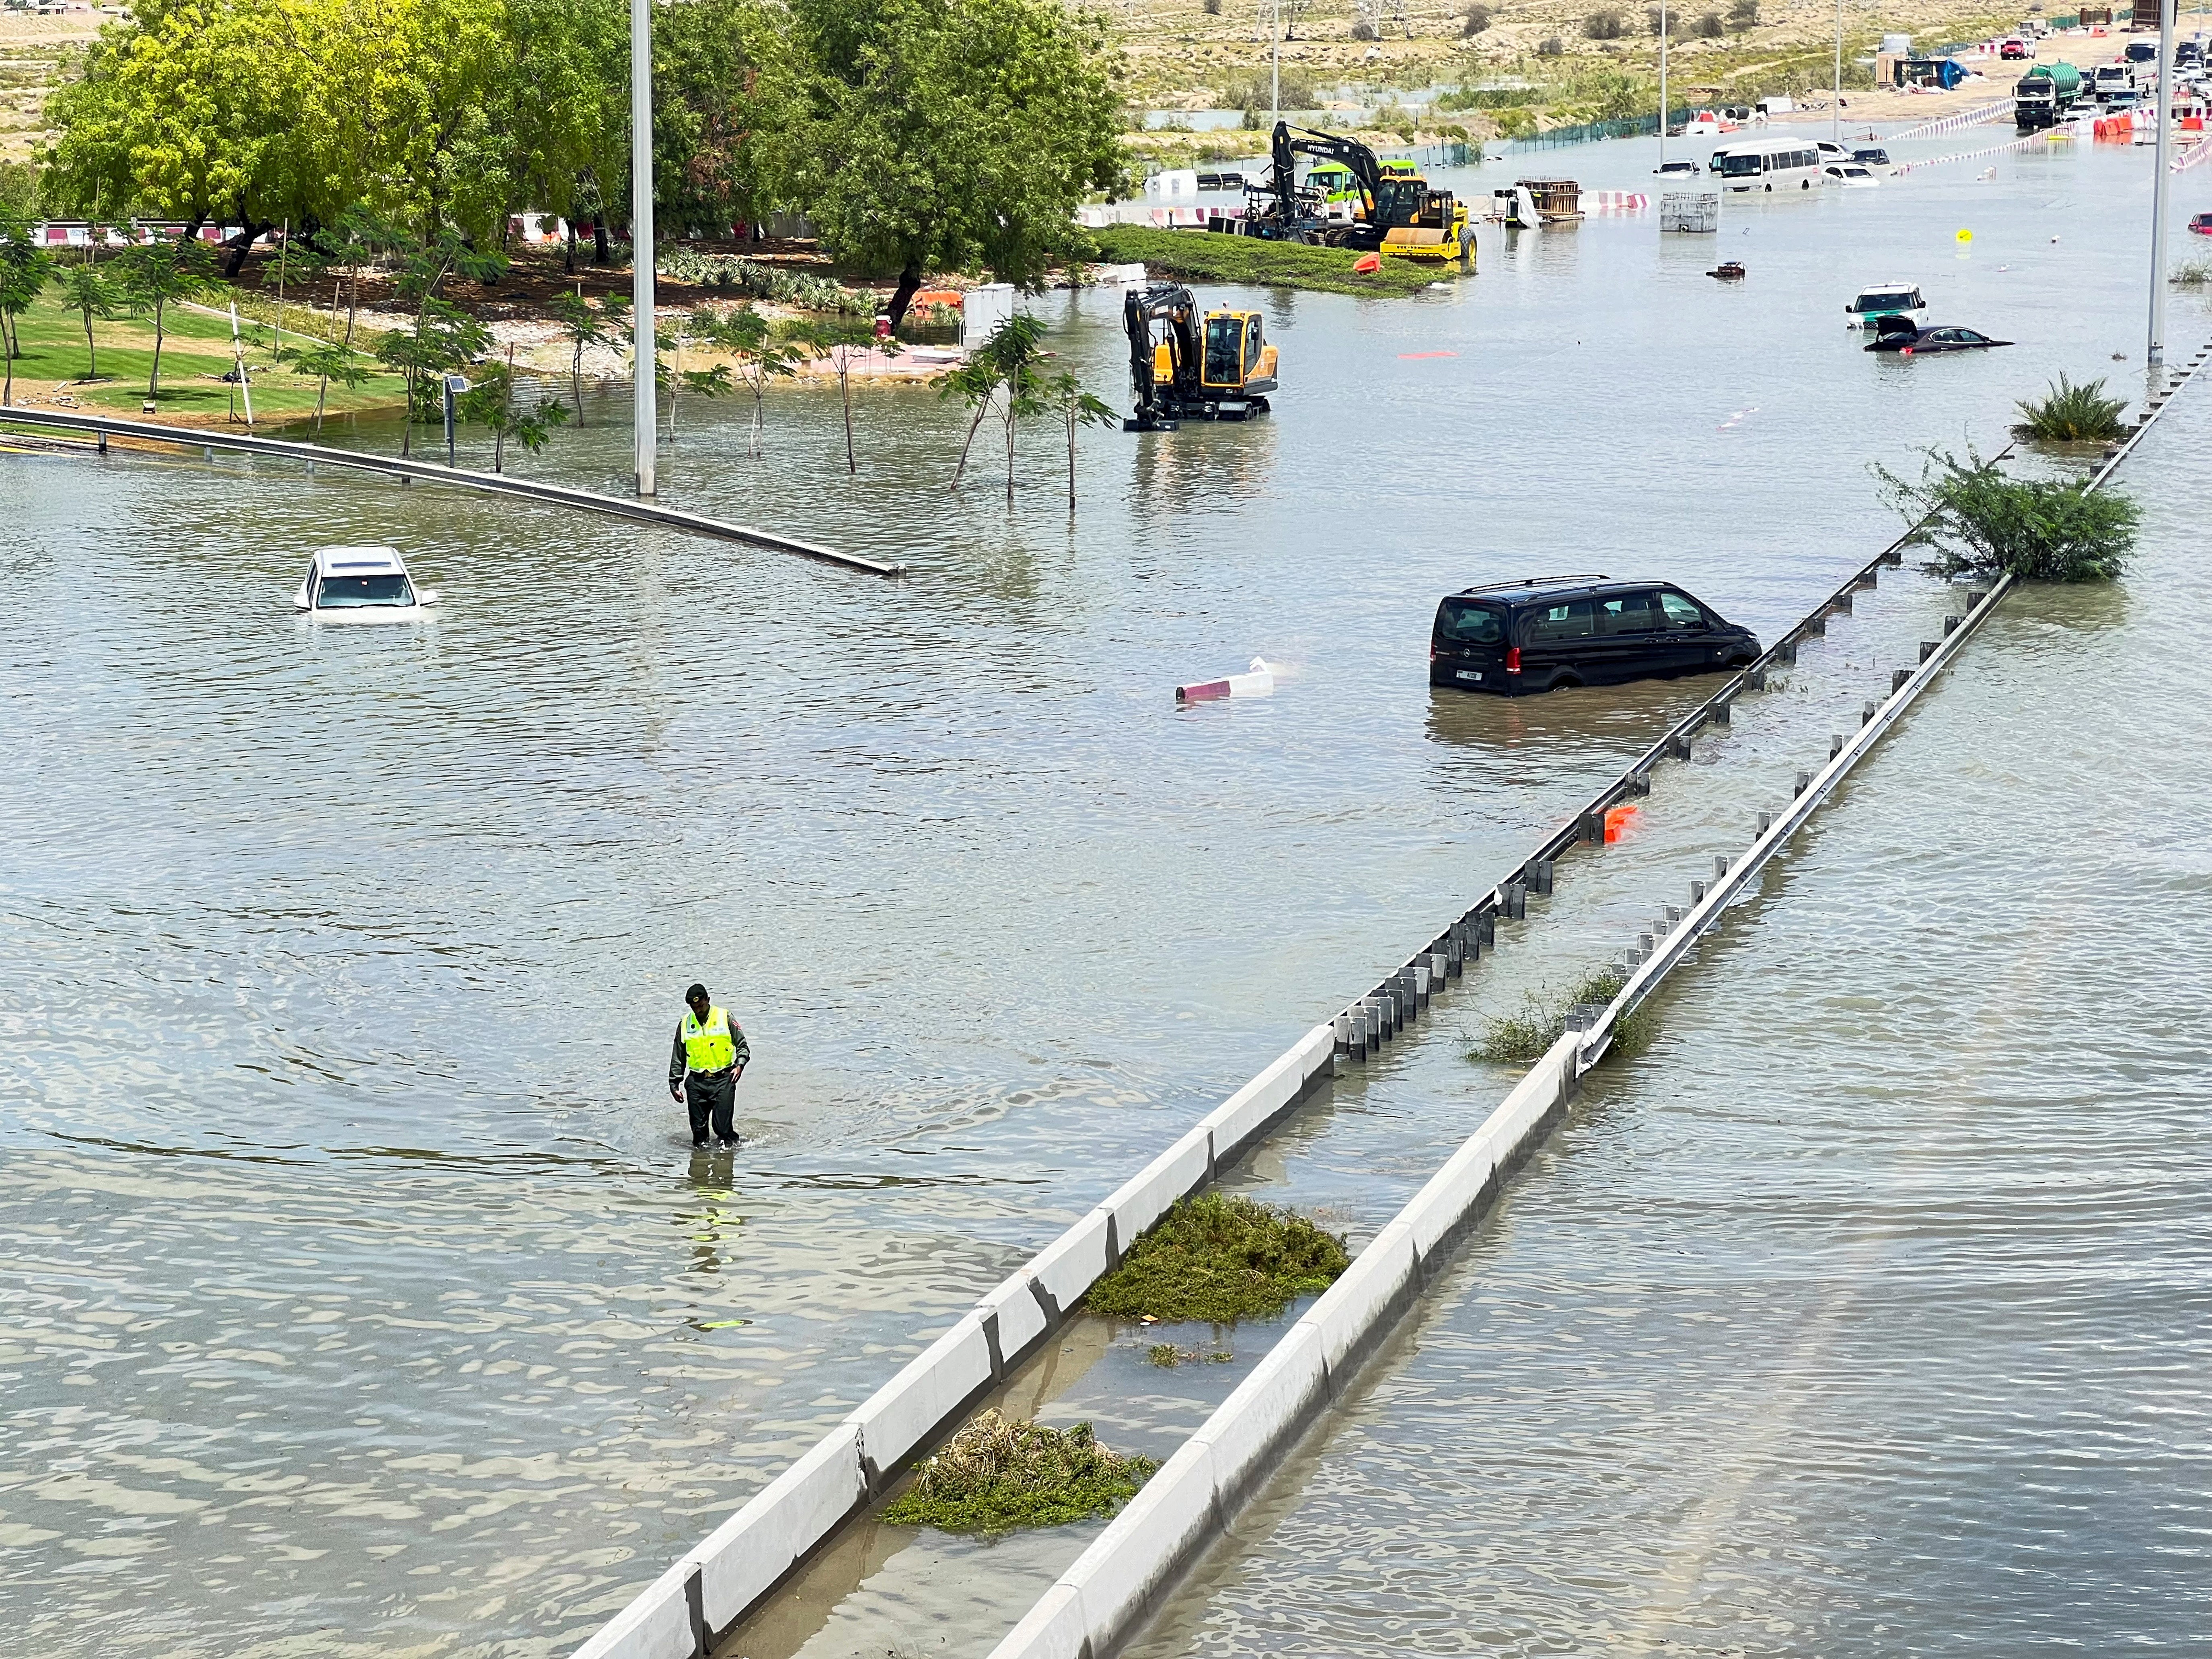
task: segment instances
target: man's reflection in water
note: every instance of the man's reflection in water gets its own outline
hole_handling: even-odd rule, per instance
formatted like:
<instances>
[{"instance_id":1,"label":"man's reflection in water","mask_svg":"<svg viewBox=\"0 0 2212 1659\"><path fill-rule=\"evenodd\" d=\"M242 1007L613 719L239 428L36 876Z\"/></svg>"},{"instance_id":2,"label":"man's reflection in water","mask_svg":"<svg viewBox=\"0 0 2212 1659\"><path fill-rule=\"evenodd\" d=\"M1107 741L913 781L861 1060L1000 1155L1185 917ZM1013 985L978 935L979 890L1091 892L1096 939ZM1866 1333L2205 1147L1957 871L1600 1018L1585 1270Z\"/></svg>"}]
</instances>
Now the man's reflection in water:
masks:
<instances>
[{"instance_id":1,"label":"man's reflection in water","mask_svg":"<svg viewBox=\"0 0 2212 1659\"><path fill-rule=\"evenodd\" d=\"M704 1200L699 1209L678 1212L677 1218L692 1240L693 1271L711 1274L718 1273L725 1260L724 1243L733 1241L744 1218L733 1206L734 1147L712 1146L692 1149L687 1176Z\"/></svg>"}]
</instances>

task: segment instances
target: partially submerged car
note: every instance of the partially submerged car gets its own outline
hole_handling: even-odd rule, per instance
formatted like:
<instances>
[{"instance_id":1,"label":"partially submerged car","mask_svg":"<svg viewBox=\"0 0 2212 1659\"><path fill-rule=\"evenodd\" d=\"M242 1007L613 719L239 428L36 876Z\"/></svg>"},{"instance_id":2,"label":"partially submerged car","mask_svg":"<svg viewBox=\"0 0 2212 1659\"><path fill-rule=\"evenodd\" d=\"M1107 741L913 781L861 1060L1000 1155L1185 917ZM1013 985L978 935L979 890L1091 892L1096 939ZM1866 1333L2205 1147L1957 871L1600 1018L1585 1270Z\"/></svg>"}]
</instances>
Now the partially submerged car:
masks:
<instances>
[{"instance_id":1,"label":"partially submerged car","mask_svg":"<svg viewBox=\"0 0 2212 1659\"><path fill-rule=\"evenodd\" d=\"M1844 187L1851 188L1877 187L1881 181L1867 166L1855 162L1829 163L1824 170L1827 176Z\"/></svg>"},{"instance_id":2,"label":"partially submerged car","mask_svg":"<svg viewBox=\"0 0 2212 1659\"><path fill-rule=\"evenodd\" d=\"M1899 316L1881 319L1875 337L1863 348L1868 351L1893 352L1905 356L1980 349L2012 345L2013 342L1994 339L1972 329L1953 325L1919 328L1908 318Z\"/></svg>"},{"instance_id":3,"label":"partially submerged car","mask_svg":"<svg viewBox=\"0 0 2212 1659\"><path fill-rule=\"evenodd\" d=\"M1856 325L1875 328L1885 319L1900 316L1917 326L1925 316L1925 302L1916 285L1905 283L1882 283L1865 286L1844 308Z\"/></svg>"},{"instance_id":4,"label":"partially submerged car","mask_svg":"<svg viewBox=\"0 0 2212 1659\"><path fill-rule=\"evenodd\" d=\"M294 596L294 608L312 621L347 623L416 622L423 619L428 607L437 603L436 592L415 586L397 549L386 546L332 546L315 550L308 571Z\"/></svg>"},{"instance_id":5,"label":"partially submerged car","mask_svg":"<svg viewBox=\"0 0 2212 1659\"><path fill-rule=\"evenodd\" d=\"M1601 575L1567 575L1471 587L1442 599L1432 627L1429 676L1431 685L1510 696L1732 669L1749 665L1761 653L1758 639L1671 583L1613 581Z\"/></svg>"}]
</instances>

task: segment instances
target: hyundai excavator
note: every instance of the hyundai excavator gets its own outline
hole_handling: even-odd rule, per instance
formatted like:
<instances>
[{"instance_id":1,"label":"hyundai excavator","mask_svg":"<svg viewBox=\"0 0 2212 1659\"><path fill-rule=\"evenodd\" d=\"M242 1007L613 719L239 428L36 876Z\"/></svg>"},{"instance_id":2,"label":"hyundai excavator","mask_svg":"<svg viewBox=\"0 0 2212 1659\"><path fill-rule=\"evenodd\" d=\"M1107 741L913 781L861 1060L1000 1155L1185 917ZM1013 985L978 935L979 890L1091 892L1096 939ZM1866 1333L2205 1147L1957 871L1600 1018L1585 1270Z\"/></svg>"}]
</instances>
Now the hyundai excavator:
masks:
<instances>
[{"instance_id":1,"label":"hyundai excavator","mask_svg":"<svg viewBox=\"0 0 2212 1659\"><path fill-rule=\"evenodd\" d=\"M1200 318L1191 290L1176 283L1156 283L1127 293L1124 307L1130 350L1135 412L1121 424L1127 431L1172 431L1182 420L1243 420L1269 410L1267 394L1277 390L1277 349L1265 341L1262 314L1256 311L1214 310Z\"/></svg>"},{"instance_id":2,"label":"hyundai excavator","mask_svg":"<svg viewBox=\"0 0 2212 1659\"><path fill-rule=\"evenodd\" d=\"M1467 259L1473 252L1467 208L1448 191L1431 191L1424 178L1385 172L1372 149L1345 136L1296 128L1279 119L1272 137L1272 165L1267 184L1249 187L1251 201L1243 222L1245 234L1379 252L1389 256L1442 261ZM1350 170L1353 180L1350 222L1337 222L1296 183L1296 158L1301 155Z\"/></svg>"}]
</instances>

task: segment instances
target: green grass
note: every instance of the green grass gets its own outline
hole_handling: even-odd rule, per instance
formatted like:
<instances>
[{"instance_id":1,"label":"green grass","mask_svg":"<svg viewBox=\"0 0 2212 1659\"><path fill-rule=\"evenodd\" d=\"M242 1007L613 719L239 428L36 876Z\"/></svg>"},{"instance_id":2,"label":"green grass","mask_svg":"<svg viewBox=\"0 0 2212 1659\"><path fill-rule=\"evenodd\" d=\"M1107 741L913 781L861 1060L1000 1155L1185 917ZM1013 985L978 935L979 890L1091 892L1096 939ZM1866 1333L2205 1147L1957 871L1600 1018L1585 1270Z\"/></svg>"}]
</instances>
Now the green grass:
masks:
<instances>
[{"instance_id":1,"label":"green grass","mask_svg":"<svg viewBox=\"0 0 2212 1659\"><path fill-rule=\"evenodd\" d=\"M1562 996L1547 989L1526 993L1520 1010L1487 1021L1482 1037L1468 1051L1470 1060L1497 1064L1526 1064L1540 1058L1564 1033L1567 1012L1576 1006L1591 1003L1609 1004L1626 985L1626 976L1612 969L1589 975ZM1647 1048L1656 1032L1656 1021L1646 1005L1640 1005L1617 1023L1608 1054L1628 1059Z\"/></svg>"},{"instance_id":2,"label":"green grass","mask_svg":"<svg viewBox=\"0 0 2212 1659\"><path fill-rule=\"evenodd\" d=\"M1248 1316L1265 1317L1279 1313L1299 1295L1324 1291L1350 1264L1343 1242L1303 1217L1243 1197L1207 1193L1181 1202L1132 1246L1121 1264L1095 1284L1082 1303L1086 1310L1110 1316L1226 1324Z\"/></svg>"},{"instance_id":3,"label":"green grass","mask_svg":"<svg viewBox=\"0 0 2212 1659\"><path fill-rule=\"evenodd\" d=\"M1175 231L1134 226L1110 226L1093 231L1103 261L1117 264L1142 262L1152 275L1193 280L1389 297L1406 296L1461 273L1457 264L1384 258L1379 270L1363 276L1352 269L1361 256L1354 252L1194 230Z\"/></svg>"},{"instance_id":4,"label":"green grass","mask_svg":"<svg viewBox=\"0 0 2212 1659\"><path fill-rule=\"evenodd\" d=\"M1150 1459L1115 1454L1096 1441L1090 1423L1079 1423L1064 1431L1006 1419L988 1409L957 1433L944 1451L923 1462L911 1484L880 1515L884 1523L995 1536L1023 1528L1058 1526L1113 1514L1137 1492L1158 1466Z\"/></svg>"},{"instance_id":5,"label":"green grass","mask_svg":"<svg viewBox=\"0 0 2212 1659\"><path fill-rule=\"evenodd\" d=\"M94 323L100 381L86 382L90 366L81 319L49 290L20 319L22 354L15 363L16 401L26 402L28 392L50 407L58 391L82 407L136 416L144 398L155 342L149 316ZM172 305L166 315L158 413L162 419L177 416L222 416L229 410L236 388L221 380L233 368L230 321ZM315 405L317 381L270 362L270 332L240 316L258 422L311 416ZM333 382L329 392L325 412L336 414L404 404L404 380L381 374L350 392Z\"/></svg>"},{"instance_id":6,"label":"green grass","mask_svg":"<svg viewBox=\"0 0 2212 1659\"><path fill-rule=\"evenodd\" d=\"M2012 428L2014 436L2025 440L2069 442L2110 441L2124 436L2127 429L2120 418L2126 400L2102 396L2106 382L2102 378L2078 386L2062 373L2054 386L2040 402L2021 401L2016 406L2023 419Z\"/></svg>"}]
</instances>

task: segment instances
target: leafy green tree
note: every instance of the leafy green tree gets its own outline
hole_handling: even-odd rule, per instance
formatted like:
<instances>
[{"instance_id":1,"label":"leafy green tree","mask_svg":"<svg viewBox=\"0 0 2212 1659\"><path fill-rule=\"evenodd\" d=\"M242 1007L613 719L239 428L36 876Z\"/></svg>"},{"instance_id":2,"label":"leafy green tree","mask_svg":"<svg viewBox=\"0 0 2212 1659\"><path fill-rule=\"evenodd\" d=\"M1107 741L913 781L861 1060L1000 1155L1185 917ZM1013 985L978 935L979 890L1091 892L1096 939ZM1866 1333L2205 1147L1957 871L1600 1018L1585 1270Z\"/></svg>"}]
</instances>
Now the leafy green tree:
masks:
<instances>
[{"instance_id":1,"label":"leafy green tree","mask_svg":"<svg viewBox=\"0 0 2212 1659\"><path fill-rule=\"evenodd\" d=\"M52 279L66 307L78 312L88 345L88 365L87 380L98 380L94 320L111 320L128 313L128 303L115 283L89 260L61 266L53 272Z\"/></svg>"},{"instance_id":2,"label":"leafy green tree","mask_svg":"<svg viewBox=\"0 0 2212 1659\"><path fill-rule=\"evenodd\" d=\"M13 365L21 354L17 319L30 307L46 283L52 265L52 256L35 244L29 216L16 208L0 205L0 357L5 358L4 389L0 389L0 406L12 405Z\"/></svg>"},{"instance_id":3,"label":"leafy green tree","mask_svg":"<svg viewBox=\"0 0 2212 1659\"><path fill-rule=\"evenodd\" d=\"M657 222L668 236L692 231L722 236L737 220L753 220L775 202L770 186L779 163L775 137L788 126L797 78L792 72L793 42L786 13L757 0L688 0L686 4L657 7L653 21L655 208Z\"/></svg>"},{"instance_id":4,"label":"leafy green tree","mask_svg":"<svg viewBox=\"0 0 2212 1659\"><path fill-rule=\"evenodd\" d=\"M403 428L403 457L411 453L411 428L416 421L436 419L442 403L431 389L441 385L440 376L470 365L490 349L490 334L485 325L465 310L441 297L441 286L455 274L478 282L503 274L508 263L501 256L477 252L450 228L407 253L394 283L398 298L415 310L413 329L387 332L376 344L377 357L406 377L409 413Z\"/></svg>"},{"instance_id":5,"label":"leafy green tree","mask_svg":"<svg viewBox=\"0 0 2212 1659\"><path fill-rule=\"evenodd\" d=\"M1893 507L1911 522L1907 541L1932 550L1938 574L1991 578L2006 573L2025 580L2069 581L2110 580L2122 574L2133 550L2142 511L2136 502L2113 490L2089 491L2081 480L2013 479L1970 448L1964 462L1947 452L1929 449L1918 481L1905 480L1877 464L1873 470Z\"/></svg>"},{"instance_id":6,"label":"leafy green tree","mask_svg":"<svg viewBox=\"0 0 2212 1659\"><path fill-rule=\"evenodd\" d=\"M327 389L331 381L336 380L348 391L374 377L377 371L350 349L347 343L318 342L314 345L292 352L290 359L297 373L318 376L319 388L312 436L319 440L323 422Z\"/></svg>"},{"instance_id":7,"label":"leafy green tree","mask_svg":"<svg viewBox=\"0 0 2212 1659\"><path fill-rule=\"evenodd\" d=\"M764 391L769 380L794 376L805 349L799 343L775 337L766 319L748 308L710 321L702 336L738 357L739 380L753 392L754 410L747 450L750 455L760 454L764 437Z\"/></svg>"},{"instance_id":8,"label":"leafy green tree","mask_svg":"<svg viewBox=\"0 0 2212 1659\"><path fill-rule=\"evenodd\" d=\"M210 293L216 287L212 260L205 244L192 237L162 239L125 250L116 259L123 292L131 306L151 313L155 340L146 396L149 404L158 400L161 359L165 338L167 308L174 303L193 300Z\"/></svg>"},{"instance_id":9,"label":"leafy green tree","mask_svg":"<svg viewBox=\"0 0 2212 1659\"><path fill-rule=\"evenodd\" d=\"M511 347L505 363L490 365L459 401L458 412L461 418L490 427L495 434L495 471L503 471L504 445L511 437L527 453L535 453L545 447L553 431L567 421L569 410L556 398L541 398L532 410L517 410L514 395L515 377Z\"/></svg>"},{"instance_id":10,"label":"leafy green tree","mask_svg":"<svg viewBox=\"0 0 2212 1659\"><path fill-rule=\"evenodd\" d=\"M1073 211L1088 193L1118 184L1125 167L1103 23L1049 0L794 0L801 95L782 146L781 178L819 227L824 246L839 258L898 275L888 312L896 328L928 270L989 266L1000 279L1030 288L1074 240Z\"/></svg>"},{"instance_id":11,"label":"leafy green tree","mask_svg":"<svg viewBox=\"0 0 2212 1659\"><path fill-rule=\"evenodd\" d=\"M604 304L597 308L578 294L566 293L555 295L546 310L568 335L572 347L572 384L579 426L583 425L585 408L581 392L580 359L587 349L615 345L623 337L616 324L621 307Z\"/></svg>"},{"instance_id":12,"label":"leafy green tree","mask_svg":"<svg viewBox=\"0 0 2212 1659\"><path fill-rule=\"evenodd\" d=\"M985 415L998 408L1003 422L1007 463L1006 493L1009 507L1013 502L1015 432L1020 416L1038 415L1051 407L1051 392L1042 376L1044 326L1037 319L1018 312L997 326L966 362L940 383L940 398L960 397L975 411L953 482L957 486L975 434Z\"/></svg>"},{"instance_id":13,"label":"leafy green tree","mask_svg":"<svg viewBox=\"0 0 2212 1659\"><path fill-rule=\"evenodd\" d=\"M1076 513L1076 437L1078 426L1114 425L1118 418L1115 411L1101 399L1084 388L1073 373L1061 372L1046 383L1046 394L1051 404L1062 412L1066 423L1068 471L1068 503L1071 520Z\"/></svg>"}]
</instances>

